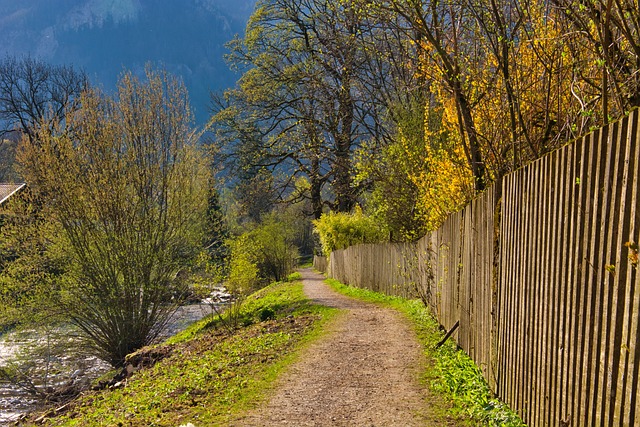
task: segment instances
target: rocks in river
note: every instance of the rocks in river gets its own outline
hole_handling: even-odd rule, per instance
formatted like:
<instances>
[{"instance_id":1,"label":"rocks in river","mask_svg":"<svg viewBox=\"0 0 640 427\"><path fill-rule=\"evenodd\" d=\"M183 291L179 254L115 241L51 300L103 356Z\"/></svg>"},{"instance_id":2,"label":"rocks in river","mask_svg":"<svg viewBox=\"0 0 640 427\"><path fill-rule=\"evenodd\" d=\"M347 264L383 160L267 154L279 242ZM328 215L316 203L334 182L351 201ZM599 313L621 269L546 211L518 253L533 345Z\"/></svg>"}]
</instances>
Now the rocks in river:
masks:
<instances>
[{"instance_id":1,"label":"rocks in river","mask_svg":"<svg viewBox=\"0 0 640 427\"><path fill-rule=\"evenodd\" d=\"M228 292L226 288L221 286L222 287L217 287L213 288L209 296L201 301L204 304L211 305L220 304L220 305L229 303L232 299L232 295Z\"/></svg>"},{"instance_id":2,"label":"rocks in river","mask_svg":"<svg viewBox=\"0 0 640 427\"><path fill-rule=\"evenodd\" d=\"M47 372L47 382L51 388L51 393L57 396L49 402L62 402L79 391L91 387L90 383L111 369L105 362L77 351L62 351L57 356L51 355L29 360L38 372ZM0 383L0 426L17 419L36 407L36 399L17 387ZM128 377L141 368L151 366L171 353L170 350L143 349L130 356L125 367L115 378L109 381L102 381L95 388L99 389L124 386ZM161 338L165 338L182 330L192 323L212 313L211 305L199 303L180 307ZM27 334L17 335L12 333L4 334L0 340L0 365L9 361L19 352L22 346L32 345L45 338L36 331L31 331ZM74 341L69 338L68 330L62 328L55 336L56 342L65 343L69 341L69 348L73 348ZM219 301L224 301L230 298L223 288L216 288L211 297ZM56 369L46 370L47 363ZM38 381L39 387L43 382Z\"/></svg>"}]
</instances>

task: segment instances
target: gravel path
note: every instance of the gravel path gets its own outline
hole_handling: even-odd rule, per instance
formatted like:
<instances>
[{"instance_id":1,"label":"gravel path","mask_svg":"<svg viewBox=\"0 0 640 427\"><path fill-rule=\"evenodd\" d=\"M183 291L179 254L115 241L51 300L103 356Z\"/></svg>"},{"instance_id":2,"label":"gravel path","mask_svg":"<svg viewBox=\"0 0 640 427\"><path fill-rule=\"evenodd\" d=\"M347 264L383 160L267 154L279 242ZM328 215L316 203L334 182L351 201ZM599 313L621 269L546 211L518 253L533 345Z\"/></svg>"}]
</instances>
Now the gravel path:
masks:
<instances>
[{"instance_id":1,"label":"gravel path","mask_svg":"<svg viewBox=\"0 0 640 427\"><path fill-rule=\"evenodd\" d=\"M362 302L338 294L322 282L325 278L309 269L301 271L306 294L317 303L345 310L327 326L328 333L305 349L301 357L280 379L274 395L262 406L233 424L239 426L415 426L435 425L427 413L427 391L420 385L419 374L425 362L414 332L408 322L397 311Z\"/></svg>"}]
</instances>

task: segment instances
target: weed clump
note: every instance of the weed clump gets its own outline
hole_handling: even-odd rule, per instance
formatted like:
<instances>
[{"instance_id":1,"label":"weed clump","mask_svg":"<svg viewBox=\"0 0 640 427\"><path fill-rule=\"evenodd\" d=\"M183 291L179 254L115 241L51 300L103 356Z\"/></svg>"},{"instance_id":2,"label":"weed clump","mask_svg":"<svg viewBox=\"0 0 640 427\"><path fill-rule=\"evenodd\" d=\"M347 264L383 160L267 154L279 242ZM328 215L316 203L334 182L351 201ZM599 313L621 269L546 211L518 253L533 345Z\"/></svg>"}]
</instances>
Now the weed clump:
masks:
<instances>
[{"instance_id":1,"label":"weed clump","mask_svg":"<svg viewBox=\"0 0 640 427\"><path fill-rule=\"evenodd\" d=\"M261 309L259 313L259 318L261 322L263 322L274 318L275 317L275 313L273 309L269 307L264 307L266 308Z\"/></svg>"}]
</instances>

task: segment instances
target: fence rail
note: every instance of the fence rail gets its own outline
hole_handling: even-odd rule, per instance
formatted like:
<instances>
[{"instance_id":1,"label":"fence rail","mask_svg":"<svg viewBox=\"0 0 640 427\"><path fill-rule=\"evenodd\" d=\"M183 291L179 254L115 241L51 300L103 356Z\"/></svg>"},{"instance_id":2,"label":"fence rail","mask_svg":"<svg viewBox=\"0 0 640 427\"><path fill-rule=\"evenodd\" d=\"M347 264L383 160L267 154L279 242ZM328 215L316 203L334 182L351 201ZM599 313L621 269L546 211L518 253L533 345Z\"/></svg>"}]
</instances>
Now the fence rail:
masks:
<instances>
[{"instance_id":1,"label":"fence rail","mask_svg":"<svg viewBox=\"0 0 640 427\"><path fill-rule=\"evenodd\" d=\"M639 183L640 135L637 110L627 118L595 132L505 177L464 209L450 216L442 227L412 244L360 245L333 252L327 266L315 266L347 284L401 296L422 294L445 329L461 321L454 338L479 366L496 394L521 414L524 421L532 426L640 425L638 382L640 366L640 291L637 278L640 217Z\"/></svg>"}]
</instances>

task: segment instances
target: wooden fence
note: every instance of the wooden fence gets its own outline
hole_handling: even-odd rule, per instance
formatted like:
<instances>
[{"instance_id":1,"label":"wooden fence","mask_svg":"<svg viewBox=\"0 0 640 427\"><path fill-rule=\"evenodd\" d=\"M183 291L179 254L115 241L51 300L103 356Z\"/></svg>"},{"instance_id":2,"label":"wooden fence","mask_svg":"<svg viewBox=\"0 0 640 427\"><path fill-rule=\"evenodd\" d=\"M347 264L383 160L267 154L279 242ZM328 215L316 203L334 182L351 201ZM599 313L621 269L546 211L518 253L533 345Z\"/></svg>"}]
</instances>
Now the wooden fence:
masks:
<instances>
[{"instance_id":1,"label":"wooden fence","mask_svg":"<svg viewBox=\"0 0 640 427\"><path fill-rule=\"evenodd\" d=\"M640 426L638 383L640 364L640 292L637 275L640 216L639 180L640 142L637 110L626 119L595 132L504 178L460 212L450 216L440 229L411 244L360 245L332 253L327 267L329 275L345 283L396 295L423 295L442 325L448 329L458 320L461 326L453 337L481 368L491 388L531 426Z\"/></svg>"}]
</instances>

